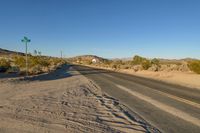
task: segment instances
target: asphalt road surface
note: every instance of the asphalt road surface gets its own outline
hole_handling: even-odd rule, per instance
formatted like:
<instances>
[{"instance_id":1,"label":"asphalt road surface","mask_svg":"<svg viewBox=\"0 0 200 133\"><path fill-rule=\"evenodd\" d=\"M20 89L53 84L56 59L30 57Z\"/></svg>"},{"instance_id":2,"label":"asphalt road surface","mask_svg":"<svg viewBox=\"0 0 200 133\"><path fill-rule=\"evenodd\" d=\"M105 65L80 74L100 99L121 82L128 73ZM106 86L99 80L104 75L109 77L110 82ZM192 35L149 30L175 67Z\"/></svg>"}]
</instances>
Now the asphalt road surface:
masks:
<instances>
[{"instance_id":1,"label":"asphalt road surface","mask_svg":"<svg viewBox=\"0 0 200 133\"><path fill-rule=\"evenodd\" d=\"M134 112L135 112L151 124L156 127L162 132L169 133L200 133L200 90L192 88L189 88L171 84L165 83L163 82L135 76L106 70L92 68L83 66L79 66L75 65L73 67L86 77L94 81L97 85L101 87L104 92L115 98L120 100L124 104L128 107Z\"/></svg>"}]
</instances>

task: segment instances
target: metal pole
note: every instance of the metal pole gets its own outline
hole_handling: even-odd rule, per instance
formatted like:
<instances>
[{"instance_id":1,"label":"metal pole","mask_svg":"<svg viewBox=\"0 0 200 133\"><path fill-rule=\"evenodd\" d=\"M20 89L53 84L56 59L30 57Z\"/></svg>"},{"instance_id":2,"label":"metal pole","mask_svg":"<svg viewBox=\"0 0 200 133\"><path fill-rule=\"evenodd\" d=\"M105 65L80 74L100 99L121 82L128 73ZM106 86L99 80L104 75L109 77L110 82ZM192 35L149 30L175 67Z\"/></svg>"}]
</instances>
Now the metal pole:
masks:
<instances>
[{"instance_id":1,"label":"metal pole","mask_svg":"<svg viewBox=\"0 0 200 133\"><path fill-rule=\"evenodd\" d=\"M26 76L28 76L28 62L27 49L27 41L26 43Z\"/></svg>"}]
</instances>

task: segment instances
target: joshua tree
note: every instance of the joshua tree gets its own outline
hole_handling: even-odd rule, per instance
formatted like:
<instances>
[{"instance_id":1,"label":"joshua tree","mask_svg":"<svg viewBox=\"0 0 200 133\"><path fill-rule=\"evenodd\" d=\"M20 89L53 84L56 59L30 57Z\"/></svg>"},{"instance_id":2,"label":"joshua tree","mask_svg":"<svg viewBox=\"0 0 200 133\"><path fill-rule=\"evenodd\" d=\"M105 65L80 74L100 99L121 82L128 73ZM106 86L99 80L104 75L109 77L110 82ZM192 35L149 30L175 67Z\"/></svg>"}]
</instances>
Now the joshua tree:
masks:
<instances>
[{"instance_id":1,"label":"joshua tree","mask_svg":"<svg viewBox=\"0 0 200 133\"><path fill-rule=\"evenodd\" d=\"M38 53L37 50L34 50L34 54L36 57Z\"/></svg>"},{"instance_id":2,"label":"joshua tree","mask_svg":"<svg viewBox=\"0 0 200 133\"><path fill-rule=\"evenodd\" d=\"M41 56L42 54L42 52L40 51L38 51L38 55Z\"/></svg>"}]
</instances>

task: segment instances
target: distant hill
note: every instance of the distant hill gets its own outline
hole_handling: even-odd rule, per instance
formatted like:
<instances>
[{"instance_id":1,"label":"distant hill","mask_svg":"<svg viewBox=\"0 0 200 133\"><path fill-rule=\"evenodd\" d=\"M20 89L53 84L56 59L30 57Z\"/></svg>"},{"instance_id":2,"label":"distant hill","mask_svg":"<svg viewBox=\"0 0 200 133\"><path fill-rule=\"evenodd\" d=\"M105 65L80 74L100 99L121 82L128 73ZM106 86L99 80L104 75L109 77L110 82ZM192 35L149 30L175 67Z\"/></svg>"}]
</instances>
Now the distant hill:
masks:
<instances>
[{"instance_id":1,"label":"distant hill","mask_svg":"<svg viewBox=\"0 0 200 133\"><path fill-rule=\"evenodd\" d=\"M95 55L80 55L82 56L71 57L73 58L69 58L67 59L73 62L87 62L88 60L88 62L93 60L94 59L98 62L102 62L107 61L109 60L101 57L99 57Z\"/></svg>"},{"instance_id":2,"label":"distant hill","mask_svg":"<svg viewBox=\"0 0 200 133\"><path fill-rule=\"evenodd\" d=\"M171 59L157 58L160 62L165 63L171 63L175 62L173 63L184 62L190 61L199 60L194 58L190 58L176 59ZM128 57L126 58L114 58L111 60L115 61L119 60L126 61L132 61L133 59L133 57ZM154 59L152 58L147 58L150 59ZM146 58L145 56L144 58Z\"/></svg>"},{"instance_id":3,"label":"distant hill","mask_svg":"<svg viewBox=\"0 0 200 133\"><path fill-rule=\"evenodd\" d=\"M132 61L134 59L131 57L127 57L125 58L113 58L110 60L116 61L120 60L125 61Z\"/></svg>"},{"instance_id":4,"label":"distant hill","mask_svg":"<svg viewBox=\"0 0 200 133\"><path fill-rule=\"evenodd\" d=\"M183 59L157 59L162 63L175 64L186 62L191 61L197 60L199 59L191 58L185 58Z\"/></svg>"},{"instance_id":5,"label":"distant hill","mask_svg":"<svg viewBox=\"0 0 200 133\"><path fill-rule=\"evenodd\" d=\"M0 48L0 56L5 56L16 55L20 55L24 56L25 54L21 52L18 52L4 49Z\"/></svg>"}]
</instances>

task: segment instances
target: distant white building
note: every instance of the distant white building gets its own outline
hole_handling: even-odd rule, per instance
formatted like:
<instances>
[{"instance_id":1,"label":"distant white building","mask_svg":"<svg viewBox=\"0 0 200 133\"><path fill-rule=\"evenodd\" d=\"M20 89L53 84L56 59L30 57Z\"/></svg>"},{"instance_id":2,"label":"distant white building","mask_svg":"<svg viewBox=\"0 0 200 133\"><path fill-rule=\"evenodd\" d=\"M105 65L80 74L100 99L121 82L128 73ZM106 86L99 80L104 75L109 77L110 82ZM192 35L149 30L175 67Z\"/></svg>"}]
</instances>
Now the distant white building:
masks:
<instances>
[{"instance_id":1,"label":"distant white building","mask_svg":"<svg viewBox=\"0 0 200 133\"><path fill-rule=\"evenodd\" d=\"M94 57L94 59L92 59L92 63L97 63L97 61Z\"/></svg>"}]
</instances>

